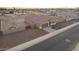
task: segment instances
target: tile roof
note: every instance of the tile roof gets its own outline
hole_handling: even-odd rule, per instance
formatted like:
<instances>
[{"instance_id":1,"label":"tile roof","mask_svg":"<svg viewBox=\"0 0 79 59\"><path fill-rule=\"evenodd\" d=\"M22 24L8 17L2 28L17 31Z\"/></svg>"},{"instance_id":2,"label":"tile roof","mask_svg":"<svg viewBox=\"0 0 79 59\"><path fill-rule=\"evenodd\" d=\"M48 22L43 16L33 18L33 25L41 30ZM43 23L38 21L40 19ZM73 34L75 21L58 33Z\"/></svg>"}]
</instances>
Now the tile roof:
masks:
<instances>
[{"instance_id":1,"label":"tile roof","mask_svg":"<svg viewBox=\"0 0 79 59\"><path fill-rule=\"evenodd\" d=\"M26 20L27 22L27 20L32 22L40 24L41 23L48 21L48 17L49 18L47 15L39 14L27 14L25 18Z\"/></svg>"}]
</instances>

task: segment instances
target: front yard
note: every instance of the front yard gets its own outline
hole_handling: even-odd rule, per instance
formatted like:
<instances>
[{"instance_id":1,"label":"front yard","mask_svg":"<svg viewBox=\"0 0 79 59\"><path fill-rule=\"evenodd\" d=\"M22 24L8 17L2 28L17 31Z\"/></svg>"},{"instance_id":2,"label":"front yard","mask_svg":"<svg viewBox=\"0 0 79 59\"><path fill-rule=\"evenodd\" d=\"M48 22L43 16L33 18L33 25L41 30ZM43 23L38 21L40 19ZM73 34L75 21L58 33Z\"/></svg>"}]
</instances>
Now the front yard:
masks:
<instances>
[{"instance_id":1,"label":"front yard","mask_svg":"<svg viewBox=\"0 0 79 59\"><path fill-rule=\"evenodd\" d=\"M2 36L0 36L0 51L2 49L3 50L11 48L15 46L26 42L34 39L44 35L48 33L49 32L43 31L45 30L35 29L28 29L24 31L23 31L10 34Z\"/></svg>"}]
</instances>

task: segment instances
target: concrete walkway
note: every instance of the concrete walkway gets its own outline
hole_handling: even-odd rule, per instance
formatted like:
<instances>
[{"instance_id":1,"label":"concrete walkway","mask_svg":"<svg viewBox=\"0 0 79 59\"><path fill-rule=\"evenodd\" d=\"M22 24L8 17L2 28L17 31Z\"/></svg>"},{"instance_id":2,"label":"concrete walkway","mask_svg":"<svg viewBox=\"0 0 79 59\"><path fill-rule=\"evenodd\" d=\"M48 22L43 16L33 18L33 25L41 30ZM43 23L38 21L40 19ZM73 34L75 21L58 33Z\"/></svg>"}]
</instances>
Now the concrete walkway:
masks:
<instances>
[{"instance_id":1,"label":"concrete walkway","mask_svg":"<svg viewBox=\"0 0 79 59\"><path fill-rule=\"evenodd\" d=\"M56 30L50 27L45 27L47 28L42 29L50 33L56 31Z\"/></svg>"}]
</instances>

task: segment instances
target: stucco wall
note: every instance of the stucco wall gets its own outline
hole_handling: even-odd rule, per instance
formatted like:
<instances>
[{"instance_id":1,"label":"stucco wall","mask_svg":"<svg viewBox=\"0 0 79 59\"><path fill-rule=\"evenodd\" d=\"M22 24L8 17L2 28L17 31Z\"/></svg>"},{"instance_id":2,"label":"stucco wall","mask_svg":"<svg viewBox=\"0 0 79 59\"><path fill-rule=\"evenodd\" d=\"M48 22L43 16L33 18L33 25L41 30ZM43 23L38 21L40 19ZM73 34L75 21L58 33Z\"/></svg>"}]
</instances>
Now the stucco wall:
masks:
<instances>
[{"instance_id":1,"label":"stucco wall","mask_svg":"<svg viewBox=\"0 0 79 59\"><path fill-rule=\"evenodd\" d=\"M16 32L20 31L25 30L25 26L24 19L9 19L5 20L2 20L1 23L1 30L3 34L8 34L9 33Z\"/></svg>"}]
</instances>

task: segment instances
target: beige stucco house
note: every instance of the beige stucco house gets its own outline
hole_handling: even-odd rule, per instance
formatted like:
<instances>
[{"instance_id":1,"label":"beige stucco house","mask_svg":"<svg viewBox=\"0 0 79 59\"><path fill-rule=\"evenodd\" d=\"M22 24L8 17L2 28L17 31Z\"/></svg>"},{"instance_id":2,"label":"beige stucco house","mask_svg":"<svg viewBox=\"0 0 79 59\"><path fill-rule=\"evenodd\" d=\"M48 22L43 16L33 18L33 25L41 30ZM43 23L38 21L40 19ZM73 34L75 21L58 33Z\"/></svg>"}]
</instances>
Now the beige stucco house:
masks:
<instances>
[{"instance_id":1,"label":"beige stucco house","mask_svg":"<svg viewBox=\"0 0 79 59\"><path fill-rule=\"evenodd\" d=\"M51 16L49 21L50 23L50 25L54 25L61 22L66 21L65 18L58 16Z\"/></svg>"},{"instance_id":2,"label":"beige stucco house","mask_svg":"<svg viewBox=\"0 0 79 59\"><path fill-rule=\"evenodd\" d=\"M30 24L31 27L36 27L40 29L44 28L43 27L43 25L47 25L48 26L49 21L49 17L45 15L39 14L27 14L25 18L25 21Z\"/></svg>"},{"instance_id":3,"label":"beige stucco house","mask_svg":"<svg viewBox=\"0 0 79 59\"><path fill-rule=\"evenodd\" d=\"M40 29L41 29L45 27L47 27L51 25L55 25L57 23L65 21L65 19L61 17L52 16L48 16L43 14L27 14L25 18L25 21L29 23L31 27L37 26L36 27Z\"/></svg>"}]
</instances>

